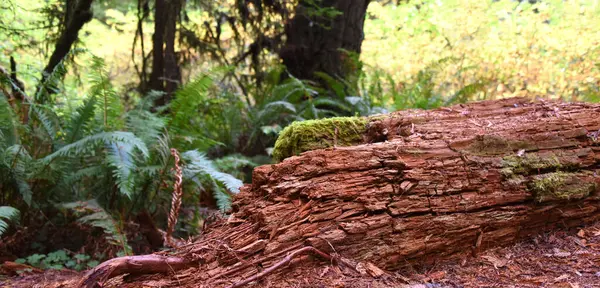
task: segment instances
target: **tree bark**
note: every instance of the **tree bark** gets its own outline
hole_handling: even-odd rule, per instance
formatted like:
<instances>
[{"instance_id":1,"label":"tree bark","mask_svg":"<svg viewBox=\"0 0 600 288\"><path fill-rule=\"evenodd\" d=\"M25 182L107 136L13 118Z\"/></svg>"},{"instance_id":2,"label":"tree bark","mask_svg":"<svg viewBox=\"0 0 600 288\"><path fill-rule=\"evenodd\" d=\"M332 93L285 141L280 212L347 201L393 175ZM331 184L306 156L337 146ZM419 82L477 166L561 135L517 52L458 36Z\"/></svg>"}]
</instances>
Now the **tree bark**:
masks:
<instances>
[{"instance_id":1,"label":"tree bark","mask_svg":"<svg viewBox=\"0 0 600 288\"><path fill-rule=\"evenodd\" d=\"M50 94L52 94L54 89L46 89L45 84L46 80L60 63L67 55L70 51L73 45L78 38L78 33L84 25L92 19L93 15L91 8L93 0L73 0L72 2L68 1L65 14L64 28L55 46L55 48L46 66L43 70L41 84L38 89L44 89L41 94L41 99L34 99L43 103Z\"/></svg>"},{"instance_id":2,"label":"tree bark","mask_svg":"<svg viewBox=\"0 0 600 288\"><path fill-rule=\"evenodd\" d=\"M349 1L339 0L325 0L321 1L300 1L295 10L295 15L285 27L286 42L279 54L288 70L295 78L316 80L314 72L323 72L329 75L344 78L358 69L347 57L348 55L341 49L360 54L362 41L364 37L363 28L367 7L371 0L353 0ZM314 11L332 8L341 13L333 18L321 15L314 16ZM320 4L318 8L314 6Z\"/></svg>"},{"instance_id":3,"label":"tree bark","mask_svg":"<svg viewBox=\"0 0 600 288\"><path fill-rule=\"evenodd\" d=\"M155 30L153 36L152 71L149 80L149 85L145 85L152 90L165 92L165 95L156 101L156 105L160 106L168 103L172 97L172 95L181 82L181 76L176 54L175 47L176 27L182 5L181 0L156 0L155 5Z\"/></svg>"},{"instance_id":4,"label":"tree bark","mask_svg":"<svg viewBox=\"0 0 600 288\"><path fill-rule=\"evenodd\" d=\"M381 275L384 271L431 264L437 261L467 255L498 246L511 244L551 229L572 227L600 220L600 104L545 102L516 98L454 106L431 111L409 110L371 118L364 132L364 144L310 151L286 159L278 164L262 166L255 169L252 184L244 186L233 202L233 214L228 220L213 228L199 241L179 248L172 256L179 257L194 255L203 260L200 265L169 280L170 285L180 287L221 287L257 278L257 274L277 287L289 287L291 271L264 276L262 268L276 267L306 247L312 247L332 263L341 263L355 271L365 271L372 276ZM304 258L291 265L300 279L320 279L308 265L309 259ZM143 279L133 284L143 287Z\"/></svg>"}]
</instances>

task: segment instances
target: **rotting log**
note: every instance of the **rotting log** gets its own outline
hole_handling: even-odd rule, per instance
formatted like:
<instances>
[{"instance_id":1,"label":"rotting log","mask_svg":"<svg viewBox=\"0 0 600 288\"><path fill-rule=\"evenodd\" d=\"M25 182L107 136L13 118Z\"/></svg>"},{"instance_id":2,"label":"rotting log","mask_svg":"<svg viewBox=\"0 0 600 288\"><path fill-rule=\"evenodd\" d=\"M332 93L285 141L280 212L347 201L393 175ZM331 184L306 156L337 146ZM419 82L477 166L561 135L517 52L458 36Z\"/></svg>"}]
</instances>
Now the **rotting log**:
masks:
<instances>
[{"instance_id":1,"label":"rotting log","mask_svg":"<svg viewBox=\"0 0 600 288\"><path fill-rule=\"evenodd\" d=\"M210 230L200 241L180 247L168 255L197 258L199 265L177 273L170 281L171 286L220 287L238 283L276 264L288 254L311 245L361 273L379 277L384 270L398 270L415 264L422 265L514 242L551 229L571 227L597 221L600 217L600 175L600 105L513 98L459 105L430 111L412 110L395 112L388 115L368 118L358 145L314 150L288 157L280 163L256 168L253 174L253 183L245 186L235 198L231 218ZM271 276L272 284L289 276L277 273ZM296 270L301 268L307 258L296 260ZM331 133L334 146L338 141L335 130Z\"/></svg>"}]
</instances>

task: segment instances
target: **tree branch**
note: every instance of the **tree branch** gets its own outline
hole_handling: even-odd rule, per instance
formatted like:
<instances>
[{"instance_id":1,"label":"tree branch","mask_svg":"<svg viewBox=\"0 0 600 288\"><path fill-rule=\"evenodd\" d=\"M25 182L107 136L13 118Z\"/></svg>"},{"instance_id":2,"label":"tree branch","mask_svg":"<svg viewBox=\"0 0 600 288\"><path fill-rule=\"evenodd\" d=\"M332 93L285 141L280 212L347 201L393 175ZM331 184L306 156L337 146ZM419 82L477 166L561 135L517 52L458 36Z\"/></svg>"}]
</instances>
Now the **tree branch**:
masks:
<instances>
[{"instance_id":1,"label":"tree branch","mask_svg":"<svg viewBox=\"0 0 600 288\"><path fill-rule=\"evenodd\" d=\"M66 27L61 34L57 42L54 50L42 74L42 80L38 90L42 89L47 78L54 70L70 51L74 43L78 38L78 33L84 25L92 19L93 15L91 9L92 0L78 0L71 17L70 16L66 23ZM43 92L50 94L54 93L50 89ZM42 96L41 102L45 102Z\"/></svg>"}]
</instances>

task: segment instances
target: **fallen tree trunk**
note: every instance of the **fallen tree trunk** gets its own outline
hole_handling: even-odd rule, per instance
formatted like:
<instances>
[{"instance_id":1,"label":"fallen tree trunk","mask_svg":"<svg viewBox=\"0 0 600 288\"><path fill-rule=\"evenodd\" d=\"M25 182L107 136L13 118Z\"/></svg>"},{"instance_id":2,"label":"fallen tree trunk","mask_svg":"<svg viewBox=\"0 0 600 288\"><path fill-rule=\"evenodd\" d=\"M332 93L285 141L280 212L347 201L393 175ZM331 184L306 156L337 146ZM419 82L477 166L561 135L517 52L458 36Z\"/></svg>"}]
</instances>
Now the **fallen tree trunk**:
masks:
<instances>
[{"instance_id":1,"label":"fallen tree trunk","mask_svg":"<svg viewBox=\"0 0 600 288\"><path fill-rule=\"evenodd\" d=\"M287 255L305 247L314 247L334 262L343 263L357 273L379 277L387 270L396 270L415 265L423 265L497 246L506 245L550 229L571 227L597 221L600 217L600 199L598 195L600 184L600 105L536 101L515 98L461 105L429 111L411 110L351 122L351 130L334 121L316 130L295 128L295 133L309 133L300 138L278 143L279 155L286 160L278 164L255 168L252 184L244 187L233 203L233 214L226 223L214 228L199 241L180 248L172 256L194 257L201 264L178 273L169 283L173 286L215 287L235 285L279 262ZM355 146L313 150L294 156L305 139L316 138L314 132L323 134L319 140L325 146L342 144ZM273 272L265 281L271 281L271 288L292 285L289 279L300 275ZM304 268L302 279L319 277ZM287 264L292 265L309 260L301 258ZM347 131L355 131L362 136L358 138Z\"/></svg>"}]
</instances>

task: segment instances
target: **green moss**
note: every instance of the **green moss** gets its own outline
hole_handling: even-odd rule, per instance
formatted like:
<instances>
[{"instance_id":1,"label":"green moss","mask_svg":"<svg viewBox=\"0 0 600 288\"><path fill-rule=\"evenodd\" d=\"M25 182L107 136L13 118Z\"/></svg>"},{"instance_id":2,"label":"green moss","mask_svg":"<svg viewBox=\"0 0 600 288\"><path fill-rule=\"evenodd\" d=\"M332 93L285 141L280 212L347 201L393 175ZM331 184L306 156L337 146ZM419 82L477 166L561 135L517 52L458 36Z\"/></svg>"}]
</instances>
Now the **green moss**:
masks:
<instances>
[{"instance_id":1,"label":"green moss","mask_svg":"<svg viewBox=\"0 0 600 288\"><path fill-rule=\"evenodd\" d=\"M368 122L367 118L359 117L335 117L323 119L295 122L286 127L280 134L275 144L273 152L273 156L276 161L280 161L288 157L299 154L306 151L328 148L335 146L350 146L359 144L363 142L363 136Z\"/></svg>"},{"instance_id":2,"label":"green moss","mask_svg":"<svg viewBox=\"0 0 600 288\"><path fill-rule=\"evenodd\" d=\"M505 177L510 177L517 174L529 174L540 170L568 168L568 169L575 168L576 163L562 163L556 154L545 155L541 157L537 154L526 154L522 156L507 156L502 159L502 165L503 169L501 171Z\"/></svg>"},{"instance_id":3,"label":"green moss","mask_svg":"<svg viewBox=\"0 0 600 288\"><path fill-rule=\"evenodd\" d=\"M528 187L535 197L536 201L541 202L553 200L560 200L581 199L593 193L597 188L595 183L585 183L571 173L559 172L555 172L542 175L535 176L532 181L528 184Z\"/></svg>"},{"instance_id":4,"label":"green moss","mask_svg":"<svg viewBox=\"0 0 600 288\"><path fill-rule=\"evenodd\" d=\"M508 140L498 136L492 135L481 135L475 139L475 141L462 151L470 155L481 156L486 156L508 154L521 149L528 150L536 149L534 145L525 141L517 140Z\"/></svg>"}]
</instances>

